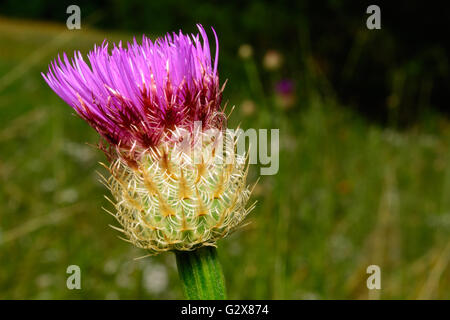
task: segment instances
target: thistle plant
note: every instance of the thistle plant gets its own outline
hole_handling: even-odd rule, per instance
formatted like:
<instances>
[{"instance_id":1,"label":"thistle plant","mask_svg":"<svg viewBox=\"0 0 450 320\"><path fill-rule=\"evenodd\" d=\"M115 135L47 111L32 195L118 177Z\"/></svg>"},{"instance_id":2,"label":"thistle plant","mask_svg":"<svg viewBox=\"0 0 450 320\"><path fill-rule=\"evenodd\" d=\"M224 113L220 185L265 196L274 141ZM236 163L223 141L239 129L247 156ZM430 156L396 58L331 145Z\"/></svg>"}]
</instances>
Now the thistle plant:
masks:
<instances>
[{"instance_id":1,"label":"thistle plant","mask_svg":"<svg viewBox=\"0 0 450 320\"><path fill-rule=\"evenodd\" d=\"M218 39L214 30L216 50L213 64L206 31L198 24L199 35L169 34L153 42L143 35L140 45L135 39L125 47L105 42L88 53L89 66L79 51L70 60L65 53L50 64L47 74L42 74L49 86L83 119L101 135L99 147L106 154L109 164L102 164L109 174L100 178L112 193L113 215L121 226L114 228L122 233L125 240L153 255L166 251L175 251L179 273L187 299L218 299L226 297L223 276L216 252L216 242L235 230L254 206L246 207L251 191L246 184L248 168L246 156L236 152L236 136L226 128L226 119L221 103L223 88L219 86L218 63Z\"/></svg>"}]
</instances>

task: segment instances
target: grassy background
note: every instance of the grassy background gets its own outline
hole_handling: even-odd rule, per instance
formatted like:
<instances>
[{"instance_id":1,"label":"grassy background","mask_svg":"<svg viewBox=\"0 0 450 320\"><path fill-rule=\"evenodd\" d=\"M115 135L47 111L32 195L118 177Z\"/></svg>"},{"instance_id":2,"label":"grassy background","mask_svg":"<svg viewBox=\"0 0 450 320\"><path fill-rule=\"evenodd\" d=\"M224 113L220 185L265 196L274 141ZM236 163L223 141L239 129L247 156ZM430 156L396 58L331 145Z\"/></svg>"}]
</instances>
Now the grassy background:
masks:
<instances>
[{"instance_id":1,"label":"grassy background","mask_svg":"<svg viewBox=\"0 0 450 320\"><path fill-rule=\"evenodd\" d=\"M240 123L243 128L280 128L280 171L276 176L263 176L252 197L260 202L249 218L249 225L219 243L219 252L224 268L230 298L255 299L321 299L344 298L361 299L450 298L450 165L450 123L445 117L429 112L418 123L403 131L373 124L340 104L329 84L312 59L306 43L298 54L298 68L290 71L297 83L295 105L289 109L282 108L274 90L264 90L260 79L273 84L280 78L280 72L263 70L259 56L243 60L234 52L221 51L225 66L232 65L243 72L238 80L230 77L224 98L237 107L230 119L230 128ZM97 143L97 135L86 123L72 115L71 109L50 90L40 75L58 52L80 49L85 52L105 38L114 41L131 39L131 34L93 30L85 27L80 31L67 31L64 25L0 18L0 298L27 299L55 298L124 299L161 299L182 297L173 253L134 261L146 253L118 239L117 232L107 227L115 221L100 208L110 206L102 196L108 191L97 181L96 170L102 170L96 162L105 160L102 154L85 143ZM382 290L370 292L366 286L366 267L372 264L380 265L382 273ZM66 285L66 267L74 263L82 269L82 290L67 290ZM392 99L402 100L401 92L393 87ZM253 167L248 182L256 181L258 169Z\"/></svg>"}]
</instances>

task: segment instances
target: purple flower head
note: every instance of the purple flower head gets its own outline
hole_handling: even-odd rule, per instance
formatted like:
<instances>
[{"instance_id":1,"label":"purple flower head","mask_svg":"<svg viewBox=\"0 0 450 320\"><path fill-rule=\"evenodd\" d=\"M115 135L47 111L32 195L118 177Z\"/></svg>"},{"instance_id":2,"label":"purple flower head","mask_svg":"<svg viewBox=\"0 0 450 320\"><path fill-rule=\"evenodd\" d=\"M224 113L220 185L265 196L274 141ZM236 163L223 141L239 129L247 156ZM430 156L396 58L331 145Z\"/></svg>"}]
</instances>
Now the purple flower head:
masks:
<instances>
[{"instance_id":1,"label":"purple flower head","mask_svg":"<svg viewBox=\"0 0 450 320\"><path fill-rule=\"evenodd\" d=\"M213 119L216 113L220 111L221 93L217 69L218 57L218 40L215 31L216 49L214 64L212 64L207 34L201 25L197 25L200 34L185 35L181 32L170 34L153 42L144 35L140 45L135 39L124 48L121 43L112 45L112 51L107 41L88 53L89 66L84 60L80 52L75 52L73 58L69 59L65 53L50 64L48 74L42 74L48 85L104 138L113 146L128 149L138 146L141 150L155 146L176 127L192 128L195 121L202 121L203 126L213 126Z\"/></svg>"},{"instance_id":2,"label":"purple flower head","mask_svg":"<svg viewBox=\"0 0 450 320\"><path fill-rule=\"evenodd\" d=\"M276 84L275 88L277 93L283 95L289 95L293 93L295 89L295 87L294 82L288 79L282 79Z\"/></svg>"}]
</instances>

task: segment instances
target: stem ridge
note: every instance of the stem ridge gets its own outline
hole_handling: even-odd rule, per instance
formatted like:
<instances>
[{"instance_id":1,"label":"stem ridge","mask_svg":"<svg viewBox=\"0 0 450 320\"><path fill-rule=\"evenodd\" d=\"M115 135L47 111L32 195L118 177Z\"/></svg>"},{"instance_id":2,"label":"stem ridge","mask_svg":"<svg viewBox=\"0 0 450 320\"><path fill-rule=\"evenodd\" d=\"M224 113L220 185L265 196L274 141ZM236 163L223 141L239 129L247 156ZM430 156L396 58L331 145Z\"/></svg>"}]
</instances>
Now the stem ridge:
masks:
<instances>
[{"instance_id":1,"label":"stem ridge","mask_svg":"<svg viewBox=\"0 0 450 320\"><path fill-rule=\"evenodd\" d=\"M175 251L178 270L179 275L183 285L183 290L186 298L192 300L221 300L226 299L226 293L223 272L218 257L216 247L205 246L193 251Z\"/></svg>"}]
</instances>

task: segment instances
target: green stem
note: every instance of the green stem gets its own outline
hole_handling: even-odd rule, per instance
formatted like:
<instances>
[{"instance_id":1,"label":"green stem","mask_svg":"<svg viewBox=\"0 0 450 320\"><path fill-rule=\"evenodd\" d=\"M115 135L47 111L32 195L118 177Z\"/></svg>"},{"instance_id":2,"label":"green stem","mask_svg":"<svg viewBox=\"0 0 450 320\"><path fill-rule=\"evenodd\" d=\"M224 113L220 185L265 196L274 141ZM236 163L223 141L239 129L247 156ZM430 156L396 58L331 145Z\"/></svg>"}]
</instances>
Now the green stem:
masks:
<instances>
[{"instance_id":1,"label":"green stem","mask_svg":"<svg viewBox=\"0 0 450 320\"><path fill-rule=\"evenodd\" d=\"M218 258L216 248L207 246L208 247L202 247L193 251L175 251L178 270L179 275L183 285L184 293L187 299L196 300L219 300L226 299L226 295L223 272Z\"/></svg>"}]
</instances>

